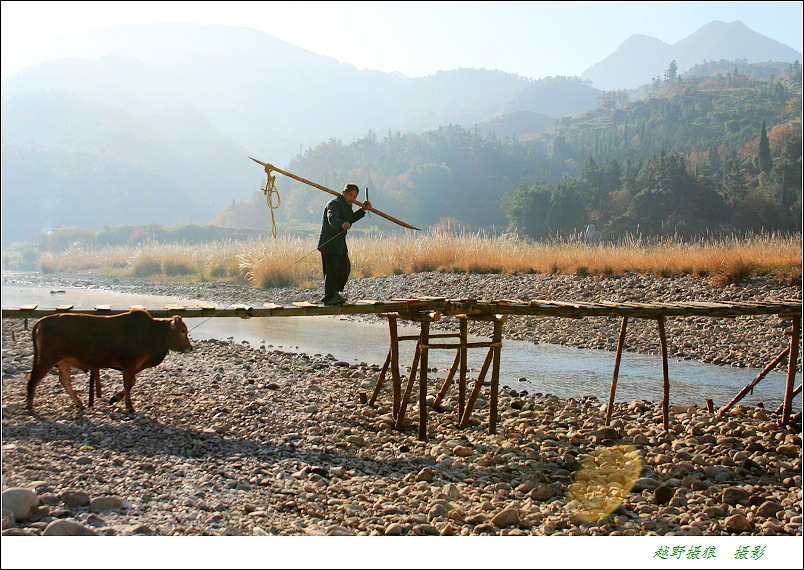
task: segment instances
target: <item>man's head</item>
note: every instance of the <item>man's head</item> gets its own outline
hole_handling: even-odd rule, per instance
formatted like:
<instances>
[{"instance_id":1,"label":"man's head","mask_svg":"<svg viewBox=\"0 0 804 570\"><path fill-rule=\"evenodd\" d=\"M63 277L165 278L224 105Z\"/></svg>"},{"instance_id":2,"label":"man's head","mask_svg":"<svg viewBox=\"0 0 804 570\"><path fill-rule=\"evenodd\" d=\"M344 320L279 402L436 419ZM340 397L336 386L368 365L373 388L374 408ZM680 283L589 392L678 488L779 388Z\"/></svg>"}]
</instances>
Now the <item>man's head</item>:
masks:
<instances>
[{"instance_id":1,"label":"man's head","mask_svg":"<svg viewBox=\"0 0 804 570\"><path fill-rule=\"evenodd\" d=\"M359 188L356 184L352 183L347 183L344 188L342 192L343 195L348 204L351 205L356 201L359 192Z\"/></svg>"}]
</instances>

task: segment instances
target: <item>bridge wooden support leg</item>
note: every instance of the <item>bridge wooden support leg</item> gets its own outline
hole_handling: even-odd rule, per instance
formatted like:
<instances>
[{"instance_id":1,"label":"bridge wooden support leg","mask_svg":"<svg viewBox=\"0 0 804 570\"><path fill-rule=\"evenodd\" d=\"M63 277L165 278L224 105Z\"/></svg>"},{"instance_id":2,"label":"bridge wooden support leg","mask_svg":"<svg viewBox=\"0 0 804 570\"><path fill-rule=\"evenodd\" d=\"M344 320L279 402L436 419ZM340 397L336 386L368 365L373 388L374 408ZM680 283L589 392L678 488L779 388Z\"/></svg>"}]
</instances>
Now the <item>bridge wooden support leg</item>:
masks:
<instances>
[{"instance_id":1,"label":"bridge wooden support leg","mask_svg":"<svg viewBox=\"0 0 804 570\"><path fill-rule=\"evenodd\" d=\"M470 394L463 414L459 426L462 429L467 427L470 416L480 392L486 374L493 358L493 349L489 348L487 355L474 386Z\"/></svg>"},{"instance_id":2,"label":"bridge wooden support leg","mask_svg":"<svg viewBox=\"0 0 804 570\"><path fill-rule=\"evenodd\" d=\"M665 329L665 317L661 316L657 320L660 340L662 360L663 384L663 392L662 413L665 430L669 430L669 383L668 360L668 356Z\"/></svg>"},{"instance_id":3,"label":"bridge wooden support leg","mask_svg":"<svg viewBox=\"0 0 804 570\"><path fill-rule=\"evenodd\" d=\"M802 384L799 384L794 390L792 396L794 397L799 394L802 390ZM782 413L784 406L784 401L776 410L776 414Z\"/></svg>"},{"instance_id":4,"label":"bridge wooden support leg","mask_svg":"<svg viewBox=\"0 0 804 570\"><path fill-rule=\"evenodd\" d=\"M456 372L457 372L460 362L460 350L459 348L446 379L434 401L433 408L437 411L441 411L441 403L452 384Z\"/></svg>"},{"instance_id":5,"label":"bridge wooden support leg","mask_svg":"<svg viewBox=\"0 0 804 570\"><path fill-rule=\"evenodd\" d=\"M789 352L788 372L781 424L784 425L789 424L792 413L792 404L794 389L794 384L797 367L799 352L799 345L801 337L801 318L797 317L793 319L793 325L791 333L791 342Z\"/></svg>"},{"instance_id":6,"label":"bridge wooden support leg","mask_svg":"<svg viewBox=\"0 0 804 570\"><path fill-rule=\"evenodd\" d=\"M459 427L463 428L467 427L471 414L481 390L485 377L491 366L492 376L490 383L489 422L489 434L495 434L498 413L499 371L501 358L502 336L502 326L506 319L507 315L493 315L482 320L493 320L493 330L492 341L483 345L489 348L484 362L461 415Z\"/></svg>"},{"instance_id":7,"label":"bridge wooden support leg","mask_svg":"<svg viewBox=\"0 0 804 570\"><path fill-rule=\"evenodd\" d=\"M369 405L374 405L378 396L378 395L383 383L391 361L391 351L390 348L382 368L377 382L371 397L369 401Z\"/></svg>"},{"instance_id":8,"label":"bridge wooden support leg","mask_svg":"<svg viewBox=\"0 0 804 570\"><path fill-rule=\"evenodd\" d=\"M397 327L397 317L389 314L390 348L390 366L392 375L393 399L392 417L396 422L399 419L401 406L401 378L399 372L399 343Z\"/></svg>"},{"instance_id":9,"label":"bridge wooden support leg","mask_svg":"<svg viewBox=\"0 0 804 570\"><path fill-rule=\"evenodd\" d=\"M775 367L788 356L791 348L788 347L780 354L767 366L762 370L763 371L747 385L725 406L717 413L718 417L721 417L738 402L750 391Z\"/></svg>"},{"instance_id":10,"label":"bridge wooden support leg","mask_svg":"<svg viewBox=\"0 0 804 570\"><path fill-rule=\"evenodd\" d=\"M415 382L421 354L421 340L419 339L416 346L409 376L405 391L402 398L400 412L397 418L396 426L397 430L402 428L402 424L412 392L413 386Z\"/></svg>"},{"instance_id":11,"label":"bridge wooden support leg","mask_svg":"<svg viewBox=\"0 0 804 570\"><path fill-rule=\"evenodd\" d=\"M498 414L499 378L500 363L501 359L502 335L502 325L504 319L499 317L494 319L492 341L493 345L491 349L493 353L491 388L489 418L489 426L488 430L489 434L495 434Z\"/></svg>"},{"instance_id":12,"label":"bridge wooden support leg","mask_svg":"<svg viewBox=\"0 0 804 570\"><path fill-rule=\"evenodd\" d=\"M468 336L468 320L464 317L460 317L459 341L461 346L459 349L460 360L459 383L459 412L458 417L462 418L465 409L466 401L467 356L467 347L466 347Z\"/></svg>"},{"instance_id":13,"label":"bridge wooden support leg","mask_svg":"<svg viewBox=\"0 0 804 570\"><path fill-rule=\"evenodd\" d=\"M428 352L430 323L426 321L421 321L420 350L420 363L421 369L419 375L419 420L418 439L423 441L427 440L428 417L428 413L426 401L427 385ZM411 375L414 373L412 369Z\"/></svg>"},{"instance_id":14,"label":"bridge wooden support leg","mask_svg":"<svg viewBox=\"0 0 804 570\"><path fill-rule=\"evenodd\" d=\"M605 425L610 425L611 418L615 396L619 371L626 333L628 320L627 316L622 319L621 329L618 341L615 364L610 392L610 397L607 409Z\"/></svg>"},{"instance_id":15,"label":"bridge wooden support leg","mask_svg":"<svg viewBox=\"0 0 804 570\"><path fill-rule=\"evenodd\" d=\"M406 410L418 373L419 387L419 439L427 440L428 416L427 399L428 363L430 349L458 349L448 375L433 404L434 409L438 409L454 379L456 372L459 372L459 426L466 427L488 371L492 369L489 420L489 434L495 434L498 417L499 373L501 361L502 327L507 315L482 315L469 317L460 314L460 333L430 334L430 323L441 318L439 312L403 314L395 313L379 314L389 319L390 348L370 401L371 405L376 401L387 371L391 369L394 399L392 417L395 428L402 429ZM466 402L467 350L471 347L489 348L484 363L471 393ZM416 340L417 344L409 377L403 394L401 376L399 369L399 344L400 340ZM491 342L468 342L468 319L494 322ZM419 335L399 336L396 321L400 318L420 322L421 330ZM430 344L431 338L459 336L459 343Z\"/></svg>"}]
</instances>

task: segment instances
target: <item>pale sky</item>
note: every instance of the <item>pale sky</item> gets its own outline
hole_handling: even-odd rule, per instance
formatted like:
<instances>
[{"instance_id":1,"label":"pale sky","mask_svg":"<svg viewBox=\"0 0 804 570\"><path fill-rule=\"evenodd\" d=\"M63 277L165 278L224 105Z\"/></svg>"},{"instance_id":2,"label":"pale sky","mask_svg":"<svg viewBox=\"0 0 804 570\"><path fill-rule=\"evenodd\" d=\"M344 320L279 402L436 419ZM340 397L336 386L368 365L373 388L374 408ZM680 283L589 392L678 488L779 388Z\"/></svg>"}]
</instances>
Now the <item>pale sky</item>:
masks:
<instances>
[{"instance_id":1,"label":"pale sky","mask_svg":"<svg viewBox=\"0 0 804 570\"><path fill-rule=\"evenodd\" d=\"M740 20L753 30L802 52L802 2L237 2L131 2L7 1L0 2L3 52L10 46L51 39L70 32L85 31L116 24L183 22L240 26L258 29L296 46L355 66L417 77L462 67L497 69L535 79L555 75L578 75L613 52L622 42L635 33L652 36L672 45L713 20L728 22ZM3 77L16 70L13 62L3 58Z\"/></svg>"}]
</instances>

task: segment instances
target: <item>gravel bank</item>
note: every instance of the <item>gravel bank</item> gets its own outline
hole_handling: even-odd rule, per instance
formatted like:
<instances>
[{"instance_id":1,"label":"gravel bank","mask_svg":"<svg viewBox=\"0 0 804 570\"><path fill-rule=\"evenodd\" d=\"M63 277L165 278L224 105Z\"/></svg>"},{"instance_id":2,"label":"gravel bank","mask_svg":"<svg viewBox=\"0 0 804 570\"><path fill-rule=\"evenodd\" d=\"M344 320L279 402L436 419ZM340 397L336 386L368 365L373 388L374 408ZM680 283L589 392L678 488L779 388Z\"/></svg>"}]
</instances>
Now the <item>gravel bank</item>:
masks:
<instances>
[{"instance_id":1,"label":"gravel bank","mask_svg":"<svg viewBox=\"0 0 804 570\"><path fill-rule=\"evenodd\" d=\"M53 374L40 383L34 413L23 410L24 383L32 358L30 336L15 319L3 321L3 534L196 535L660 535L664 536L801 535L801 424L780 428L774 413L739 405L722 420L691 406L673 406L669 432L663 429L659 402L617 402L611 427L604 428L605 408L596 398L569 399L502 391L497 435L487 435L488 393L480 399L468 429L457 429L455 393L449 393L443 414L430 410L429 440L418 442L416 416L401 432L390 429L390 386L384 387L375 408L359 403L372 389L378 373L376 367L216 340L196 341L192 354L171 354L160 366L142 372L132 394L137 411L132 415L102 399L92 411L79 414ZM785 288L771 281L714 289L692 278L658 280L637 276L577 279L573 277L430 275L351 280L348 293L351 298L386 298L427 294L487 298L614 299L615 289L628 300L801 298L799 288ZM79 276L51 282L63 286L75 284L197 299L216 303L315 300L319 292L288 289L257 292L228 287L117 283ZM553 343L559 334L577 347L609 336L579 322L554 318L550 325L534 321L507 327L507 336ZM780 336L779 323L736 323L736 319L717 335L737 341L751 328L743 350L776 354L781 350L768 339ZM620 505L603 517L587 516L594 505L604 503L599 489L628 489L632 472L637 480ZM120 388L119 372L103 371L105 396ZM74 384L86 402L86 374L75 373ZM649 350L651 332L633 343L632 349ZM751 365L749 356L734 354L734 364Z\"/></svg>"}]
</instances>

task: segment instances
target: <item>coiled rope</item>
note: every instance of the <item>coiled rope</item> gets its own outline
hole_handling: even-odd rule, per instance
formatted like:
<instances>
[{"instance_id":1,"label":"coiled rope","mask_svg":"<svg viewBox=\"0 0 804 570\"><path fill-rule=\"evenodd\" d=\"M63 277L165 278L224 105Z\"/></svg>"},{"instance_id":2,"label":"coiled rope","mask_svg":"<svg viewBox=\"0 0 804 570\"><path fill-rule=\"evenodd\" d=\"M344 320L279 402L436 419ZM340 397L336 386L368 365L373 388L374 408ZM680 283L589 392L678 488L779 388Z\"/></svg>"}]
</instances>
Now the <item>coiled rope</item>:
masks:
<instances>
[{"instance_id":1,"label":"coiled rope","mask_svg":"<svg viewBox=\"0 0 804 570\"><path fill-rule=\"evenodd\" d=\"M275 184L276 176L272 176L270 169L266 168L267 180L264 188L262 189L267 199L267 203L271 211L272 223L272 235L275 239L277 236L277 232L274 211L276 209L281 205L281 199ZM274 196L276 198L276 202L274 205Z\"/></svg>"}]
</instances>

